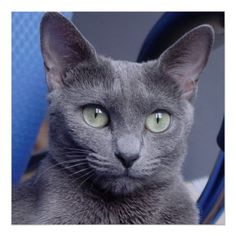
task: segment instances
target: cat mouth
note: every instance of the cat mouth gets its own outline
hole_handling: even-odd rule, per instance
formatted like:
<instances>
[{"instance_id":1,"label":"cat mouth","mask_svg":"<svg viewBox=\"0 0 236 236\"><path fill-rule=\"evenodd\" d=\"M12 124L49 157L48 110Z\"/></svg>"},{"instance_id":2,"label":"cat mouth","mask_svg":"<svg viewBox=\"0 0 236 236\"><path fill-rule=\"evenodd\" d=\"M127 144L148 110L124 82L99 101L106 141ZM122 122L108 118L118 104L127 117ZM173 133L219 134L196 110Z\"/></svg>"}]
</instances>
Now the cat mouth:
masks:
<instances>
[{"instance_id":1,"label":"cat mouth","mask_svg":"<svg viewBox=\"0 0 236 236\"><path fill-rule=\"evenodd\" d=\"M124 179L137 180L138 178L132 174L132 173L129 168L125 168L123 172L123 173L120 174L115 176L114 177L118 179Z\"/></svg>"},{"instance_id":2,"label":"cat mouth","mask_svg":"<svg viewBox=\"0 0 236 236\"><path fill-rule=\"evenodd\" d=\"M130 168L124 168L122 171L120 168L119 172L106 171L102 170L102 171L95 169L96 170L99 177L97 178L96 185L99 189L105 190L105 192L107 192L111 193L115 195L124 195L129 194L142 187L143 185L142 177L135 174L135 170L134 170Z\"/></svg>"}]
</instances>

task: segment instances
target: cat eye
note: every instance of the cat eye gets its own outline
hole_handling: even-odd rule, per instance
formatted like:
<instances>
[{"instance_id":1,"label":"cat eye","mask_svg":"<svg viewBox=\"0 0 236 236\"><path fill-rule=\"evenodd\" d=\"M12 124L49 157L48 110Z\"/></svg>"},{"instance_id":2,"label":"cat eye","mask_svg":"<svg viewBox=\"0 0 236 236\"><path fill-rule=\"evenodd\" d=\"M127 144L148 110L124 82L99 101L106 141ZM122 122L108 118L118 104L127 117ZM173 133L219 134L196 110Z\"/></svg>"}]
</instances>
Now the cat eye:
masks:
<instances>
[{"instance_id":1,"label":"cat eye","mask_svg":"<svg viewBox=\"0 0 236 236\"><path fill-rule=\"evenodd\" d=\"M157 133L162 132L168 129L169 126L171 121L171 117L169 113L165 111L161 110L156 112L155 112L148 116L145 123L146 128L152 132Z\"/></svg>"},{"instance_id":2,"label":"cat eye","mask_svg":"<svg viewBox=\"0 0 236 236\"><path fill-rule=\"evenodd\" d=\"M83 117L86 123L91 126L95 128L101 128L105 127L108 123L109 122L109 118L106 112L100 106L92 105L88 105L83 108Z\"/></svg>"}]
</instances>

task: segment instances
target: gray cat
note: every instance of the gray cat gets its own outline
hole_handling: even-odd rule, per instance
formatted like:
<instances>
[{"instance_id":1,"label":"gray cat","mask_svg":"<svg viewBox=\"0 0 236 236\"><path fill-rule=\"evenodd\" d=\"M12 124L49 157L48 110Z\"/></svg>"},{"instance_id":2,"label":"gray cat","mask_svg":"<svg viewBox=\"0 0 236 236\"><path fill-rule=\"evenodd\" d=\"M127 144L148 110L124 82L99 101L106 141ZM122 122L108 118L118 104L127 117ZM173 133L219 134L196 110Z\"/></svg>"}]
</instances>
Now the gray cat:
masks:
<instances>
[{"instance_id":1,"label":"gray cat","mask_svg":"<svg viewBox=\"0 0 236 236\"><path fill-rule=\"evenodd\" d=\"M45 65L48 88L49 114L49 154L42 162L35 176L31 180L16 187L13 191L13 208L12 220L13 224L198 224L198 210L190 196L181 175L181 167L186 154L187 138L193 122L193 103L197 88L197 79L206 64L214 39L214 33L212 27L208 25L201 25L191 30L165 51L158 59L140 64L126 61L116 61L96 54L95 49L68 20L58 13L45 13L41 23L41 47Z\"/></svg>"}]
</instances>

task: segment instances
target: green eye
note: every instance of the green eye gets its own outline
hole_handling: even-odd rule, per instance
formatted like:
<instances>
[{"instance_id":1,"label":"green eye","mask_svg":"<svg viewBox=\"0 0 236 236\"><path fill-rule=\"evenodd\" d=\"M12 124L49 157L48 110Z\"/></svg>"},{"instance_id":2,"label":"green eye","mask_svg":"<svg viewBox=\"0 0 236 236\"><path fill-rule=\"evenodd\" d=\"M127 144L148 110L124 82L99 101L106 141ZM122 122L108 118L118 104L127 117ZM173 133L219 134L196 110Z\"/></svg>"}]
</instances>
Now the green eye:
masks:
<instances>
[{"instance_id":1,"label":"green eye","mask_svg":"<svg viewBox=\"0 0 236 236\"><path fill-rule=\"evenodd\" d=\"M160 111L153 113L147 117L145 124L147 129L149 129L151 131L156 133L165 131L169 126L171 121L171 117L170 114L165 111Z\"/></svg>"},{"instance_id":2,"label":"green eye","mask_svg":"<svg viewBox=\"0 0 236 236\"><path fill-rule=\"evenodd\" d=\"M108 124L109 120L108 116L105 111L101 108L95 105L90 105L83 108L83 116L86 123L91 126L95 128L102 128L106 126Z\"/></svg>"}]
</instances>

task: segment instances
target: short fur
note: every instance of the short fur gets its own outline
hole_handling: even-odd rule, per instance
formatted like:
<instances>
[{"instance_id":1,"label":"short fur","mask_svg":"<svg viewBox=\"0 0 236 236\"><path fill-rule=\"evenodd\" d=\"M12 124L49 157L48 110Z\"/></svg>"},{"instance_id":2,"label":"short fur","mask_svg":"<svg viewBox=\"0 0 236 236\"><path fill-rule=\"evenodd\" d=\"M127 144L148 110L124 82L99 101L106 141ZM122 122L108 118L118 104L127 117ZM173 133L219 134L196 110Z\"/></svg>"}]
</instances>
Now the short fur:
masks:
<instances>
[{"instance_id":1,"label":"short fur","mask_svg":"<svg viewBox=\"0 0 236 236\"><path fill-rule=\"evenodd\" d=\"M58 13L46 13L42 20L41 27L41 45L46 71L49 90L48 98L49 104L49 155L41 164L34 178L29 181L18 186L13 191L13 202L12 223L17 224L194 224L198 223L198 210L190 196L181 175L181 168L186 154L187 138L193 122L193 102L197 88L197 78L203 69L207 61L214 37L212 27L208 25L202 25L190 31L164 52L159 59L140 64L124 61L117 61L97 55L95 50L90 44L72 24ZM110 121L109 125L103 128L94 128L87 125L82 116L82 108L88 104L96 104L102 106L109 115ZM146 129L144 124L147 116L159 109L168 111L171 115L171 125L166 131L159 133L154 133ZM139 157L129 169L125 168L115 154L118 150L127 156L138 154Z\"/></svg>"}]
</instances>

